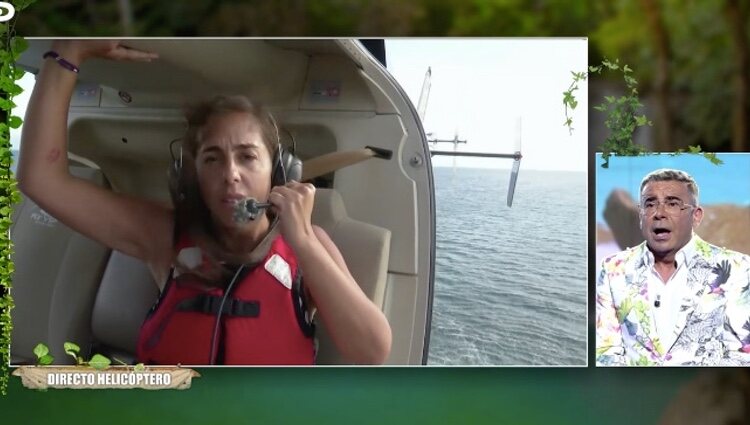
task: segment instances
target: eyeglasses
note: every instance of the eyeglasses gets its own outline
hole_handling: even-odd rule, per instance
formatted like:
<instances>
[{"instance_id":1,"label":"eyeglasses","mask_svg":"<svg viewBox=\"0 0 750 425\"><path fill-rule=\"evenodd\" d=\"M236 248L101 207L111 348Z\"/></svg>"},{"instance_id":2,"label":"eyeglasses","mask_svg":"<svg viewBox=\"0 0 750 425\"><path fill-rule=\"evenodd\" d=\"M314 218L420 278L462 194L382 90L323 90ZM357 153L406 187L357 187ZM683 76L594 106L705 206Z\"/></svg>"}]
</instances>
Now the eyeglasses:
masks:
<instances>
[{"instance_id":1,"label":"eyeglasses","mask_svg":"<svg viewBox=\"0 0 750 425\"><path fill-rule=\"evenodd\" d=\"M695 208L695 205L685 203L679 199L669 199L663 202L651 200L644 202L640 209L647 215L651 215L655 214L660 206L663 206L666 213L672 215L677 215L682 211L691 208Z\"/></svg>"}]
</instances>

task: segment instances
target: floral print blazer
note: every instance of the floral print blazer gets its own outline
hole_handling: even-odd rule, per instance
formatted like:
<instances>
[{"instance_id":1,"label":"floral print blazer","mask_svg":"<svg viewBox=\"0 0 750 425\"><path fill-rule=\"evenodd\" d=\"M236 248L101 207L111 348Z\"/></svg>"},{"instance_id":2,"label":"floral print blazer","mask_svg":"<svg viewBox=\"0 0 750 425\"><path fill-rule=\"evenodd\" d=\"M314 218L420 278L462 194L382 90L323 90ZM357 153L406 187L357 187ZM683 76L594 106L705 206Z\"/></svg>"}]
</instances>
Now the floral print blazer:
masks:
<instances>
[{"instance_id":1,"label":"floral print blazer","mask_svg":"<svg viewBox=\"0 0 750 425\"><path fill-rule=\"evenodd\" d=\"M677 339L671 347L664 346L660 341L654 325L653 306L649 301L647 280L649 271L646 242L609 257L603 261L596 287L596 366L702 365L709 366L750 365L750 256L714 246L694 235L689 243L693 245L692 256L687 260L688 276L676 327Z\"/></svg>"}]
</instances>

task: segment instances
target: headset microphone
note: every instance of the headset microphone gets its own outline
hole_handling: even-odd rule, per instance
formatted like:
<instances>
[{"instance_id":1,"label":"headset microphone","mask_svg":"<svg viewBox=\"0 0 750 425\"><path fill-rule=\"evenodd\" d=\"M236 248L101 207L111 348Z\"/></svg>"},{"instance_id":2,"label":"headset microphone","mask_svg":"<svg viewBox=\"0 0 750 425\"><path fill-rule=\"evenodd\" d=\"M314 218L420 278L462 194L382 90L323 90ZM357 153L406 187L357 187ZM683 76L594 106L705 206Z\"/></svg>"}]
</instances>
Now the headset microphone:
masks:
<instances>
[{"instance_id":1,"label":"headset microphone","mask_svg":"<svg viewBox=\"0 0 750 425\"><path fill-rule=\"evenodd\" d=\"M255 220L261 212L263 210L270 207L271 203L262 203L253 198L248 198L237 201L234 208L233 220L238 224L247 223L248 221Z\"/></svg>"}]
</instances>

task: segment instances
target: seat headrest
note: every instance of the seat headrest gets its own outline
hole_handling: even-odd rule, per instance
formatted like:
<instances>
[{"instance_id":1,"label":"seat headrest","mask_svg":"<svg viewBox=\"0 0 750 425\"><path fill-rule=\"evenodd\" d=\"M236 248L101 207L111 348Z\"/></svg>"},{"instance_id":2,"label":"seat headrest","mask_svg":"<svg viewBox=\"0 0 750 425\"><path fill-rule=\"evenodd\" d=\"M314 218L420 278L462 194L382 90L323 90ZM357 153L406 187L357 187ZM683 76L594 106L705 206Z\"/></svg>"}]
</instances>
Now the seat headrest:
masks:
<instances>
[{"instance_id":1,"label":"seat headrest","mask_svg":"<svg viewBox=\"0 0 750 425\"><path fill-rule=\"evenodd\" d=\"M150 309L159 296L159 291L147 266L142 261L113 250L101 281L93 308L91 319L91 328L96 341L108 347L124 351L134 355L140 327Z\"/></svg>"},{"instance_id":2,"label":"seat headrest","mask_svg":"<svg viewBox=\"0 0 750 425\"><path fill-rule=\"evenodd\" d=\"M319 188L321 189L316 189L314 206L312 214L312 222L317 223L324 227L327 224L335 223L347 216L346 208L344 204L341 196L336 190Z\"/></svg>"}]
</instances>

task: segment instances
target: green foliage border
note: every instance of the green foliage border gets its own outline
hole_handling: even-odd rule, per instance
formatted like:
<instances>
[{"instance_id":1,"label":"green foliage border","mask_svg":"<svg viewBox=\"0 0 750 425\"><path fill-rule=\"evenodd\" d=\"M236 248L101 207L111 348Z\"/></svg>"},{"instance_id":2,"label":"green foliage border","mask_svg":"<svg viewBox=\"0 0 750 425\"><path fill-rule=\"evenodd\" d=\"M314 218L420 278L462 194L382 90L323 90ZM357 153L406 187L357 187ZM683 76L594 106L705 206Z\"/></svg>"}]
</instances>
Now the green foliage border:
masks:
<instances>
[{"instance_id":1,"label":"green foliage border","mask_svg":"<svg viewBox=\"0 0 750 425\"><path fill-rule=\"evenodd\" d=\"M10 292L14 267L11 259L12 247L10 236L12 205L20 201L20 197L15 177L11 170L12 155L10 135L11 128L19 128L22 122L21 118L12 114L13 98L22 93L22 88L16 83L24 74L23 70L16 66L15 62L27 45L26 41L15 34L15 25L20 12L32 4L35 0L15 0L10 2L15 9L15 15L11 20L0 23L0 91L0 109L4 118L0 124L0 284L3 294L0 300L0 394L6 395L9 375L11 333L12 329L11 312L14 305Z\"/></svg>"},{"instance_id":2,"label":"green foliage border","mask_svg":"<svg viewBox=\"0 0 750 425\"><path fill-rule=\"evenodd\" d=\"M570 134L573 134L572 119L571 114L578 104L574 93L579 89L578 83L586 80L588 75L595 74L601 75L605 71L621 73L626 87L626 94L618 97L614 96L604 96L604 102L592 108L605 114L605 125L611 133L599 147L601 151L602 168L608 168L610 156L632 156L657 155L662 153L648 151L642 146L634 143L634 134L639 127L654 125L644 114L638 115L643 106L639 100L638 81L632 76L633 70L626 64L620 65L619 60L611 61L605 58L600 65L589 66L587 72L579 72L571 71L573 80L568 89L563 92L563 103L565 107L565 119L564 126L568 127ZM688 149L680 149L668 154L674 156L685 153L701 155L715 165L720 165L724 162L718 158L715 153L705 152L698 146L688 146Z\"/></svg>"}]
</instances>

